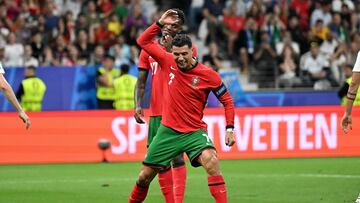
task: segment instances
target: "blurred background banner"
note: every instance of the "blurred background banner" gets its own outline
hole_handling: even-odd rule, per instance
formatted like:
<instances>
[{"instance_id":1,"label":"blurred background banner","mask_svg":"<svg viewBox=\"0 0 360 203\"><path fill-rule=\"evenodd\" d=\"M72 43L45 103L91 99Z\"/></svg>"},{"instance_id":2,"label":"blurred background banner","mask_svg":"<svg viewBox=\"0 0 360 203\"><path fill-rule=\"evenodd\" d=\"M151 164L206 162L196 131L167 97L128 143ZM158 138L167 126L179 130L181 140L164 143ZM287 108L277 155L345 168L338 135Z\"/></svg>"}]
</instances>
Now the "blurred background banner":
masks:
<instances>
[{"instance_id":1,"label":"blurred background banner","mask_svg":"<svg viewBox=\"0 0 360 203\"><path fill-rule=\"evenodd\" d=\"M98 146L98 141L103 138L108 139L111 143L111 147L106 152L106 158L110 161L142 161L146 152L147 125L139 125L135 122L132 111L110 111L75 111L39 112L29 113L32 119L32 125L30 130L25 130L15 113L0 113L0 164L29 163L56 163L79 162L100 162L103 158L102 153ZM231 148L224 145L225 127L225 119L221 108L206 109L204 119L208 124L208 133L216 145L220 159L265 158L310 157L360 156L360 128L355 127L360 125L360 111L355 107L353 116L355 128L349 133L345 135L341 130L340 121L343 109L337 106L317 107L290 107L236 108L235 132L238 142ZM145 115L150 114L146 110Z\"/></svg>"},{"instance_id":2,"label":"blurred background banner","mask_svg":"<svg viewBox=\"0 0 360 203\"><path fill-rule=\"evenodd\" d=\"M97 67L93 66L78 66L74 67L48 67L38 68L37 74L47 85L47 90L44 97L42 111L48 111L75 110L84 110L97 109L96 94L96 75ZM324 105L336 105L340 104L340 99L337 95L337 91L319 91L307 90L285 91L249 91L245 92L242 88L238 77L235 70L220 71L221 77L229 90L233 98L235 106L241 107L248 106L256 107L269 106L301 106ZM5 76L16 93L23 78L24 68L7 68ZM5 98L3 94L0 94L0 112L7 112L14 111L13 108ZM145 97L142 107L148 107L151 94L151 78L149 74L146 88ZM208 107L219 107L219 103L217 99L214 95L210 94L208 102ZM130 66L130 74L136 76L138 74L136 65Z\"/></svg>"}]
</instances>

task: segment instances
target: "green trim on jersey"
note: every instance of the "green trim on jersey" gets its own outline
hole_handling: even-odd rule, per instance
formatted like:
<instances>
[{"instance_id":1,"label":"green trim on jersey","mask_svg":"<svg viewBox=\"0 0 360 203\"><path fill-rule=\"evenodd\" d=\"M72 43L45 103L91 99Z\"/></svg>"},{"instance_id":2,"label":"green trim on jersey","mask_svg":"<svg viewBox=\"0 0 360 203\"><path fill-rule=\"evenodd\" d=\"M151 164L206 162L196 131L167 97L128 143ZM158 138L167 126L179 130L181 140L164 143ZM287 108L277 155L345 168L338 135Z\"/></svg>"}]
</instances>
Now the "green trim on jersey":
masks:
<instances>
[{"instance_id":1,"label":"green trim on jersey","mask_svg":"<svg viewBox=\"0 0 360 203\"><path fill-rule=\"evenodd\" d=\"M162 116L150 116L149 123L148 131L147 148L148 148L154 138L155 137L159 127L161 123Z\"/></svg>"},{"instance_id":2,"label":"green trim on jersey","mask_svg":"<svg viewBox=\"0 0 360 203\"><path fill-rule=\"evenodd\" d=\"M172 160L181 153L185 152L190 160L193 167L197 167L201 165L195 160L201 153L204 149L209 148L215 148L211 140L207 134L204 130L198 130L193 132L187 133L183 133L176 131L161 124L156 134L148 148L147 154L143 164L153 167L158 168L163 168L169 165Z\"/></svg>"}]
</instances>

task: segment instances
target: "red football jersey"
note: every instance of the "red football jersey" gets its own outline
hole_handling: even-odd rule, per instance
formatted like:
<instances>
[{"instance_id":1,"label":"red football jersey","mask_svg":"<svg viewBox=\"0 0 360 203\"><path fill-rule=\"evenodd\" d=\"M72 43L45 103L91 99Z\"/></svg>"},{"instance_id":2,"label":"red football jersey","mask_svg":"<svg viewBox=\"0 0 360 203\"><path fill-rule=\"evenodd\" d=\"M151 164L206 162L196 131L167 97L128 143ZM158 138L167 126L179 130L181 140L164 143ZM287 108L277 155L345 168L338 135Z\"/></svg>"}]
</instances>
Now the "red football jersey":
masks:
<instances>
[{"instance_id":1,"label":"red football jersey","mask_svg":"<svg viewBox=\"0 0 360 203\"><path fill-rule=\"evenodd\" d=\"M141 50L139 58L139 62L138 67L142 69L147 69L145 70L151 71L152 80L151 83L151 90L150 111L150 116L161 116L162 114L162 106L163 98L162 100L164 90L162 89L166 86L162 83L161 67L146 51L142 50ZM195 47L193 44L193 56L196 56L197 52ZM156 43L165 51L166 49L157 42L159 41L154 41L154 43Z\"/></svg>"},{"instance_id":2,"label":"red football jersey","mask_svg":"<svg viewBox=\"0 0 360 203\"><path fill-rule=\"evenodd\" d=\"M162 72L166 93L160 99L164 99L162 116L162 124L177 131L185 133L201 129L207 130L206 122L202 121L203 113L209 92L213 91L223 105L224 105L226 118L227 126L234 126L234 105L231 97L218 74L212 69L200 63L199 63L192 69L185 71L181 71L178 67L171 54L160 48L159 44L153 41L154 38L160 29L159 25L153 24L141 34L137 41L139 45L161 65L163 73Z\"/></svg>"}]
</instances>

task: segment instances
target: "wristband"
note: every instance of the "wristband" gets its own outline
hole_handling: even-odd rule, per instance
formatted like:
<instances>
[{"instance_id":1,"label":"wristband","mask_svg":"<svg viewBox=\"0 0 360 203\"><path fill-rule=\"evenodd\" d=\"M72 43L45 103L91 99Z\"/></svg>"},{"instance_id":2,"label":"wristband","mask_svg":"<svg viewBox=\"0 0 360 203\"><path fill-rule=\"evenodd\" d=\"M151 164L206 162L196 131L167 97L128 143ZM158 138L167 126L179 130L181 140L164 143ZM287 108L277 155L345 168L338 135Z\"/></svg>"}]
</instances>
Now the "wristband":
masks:
<instances>
[{"instance_id":1,"label":"wristband","mask_svg":"<svg viewBox=\"0 0 360 203\"><path fill-rule=\"evenodd\" d=\"M226 132L234 132L234 128L226 128Z\"/></svg>"},{"instance_id":2,"label":"wristband","mask_svg":"<svg viewBox=\"0 0 360 203\"><path fill-rule=\"evenodd\" d=\"M156 22L156 24L161 28L165 27L163 26L165 25L162 25L159 21L158 19Z\"/></svg>"}]
</instances>

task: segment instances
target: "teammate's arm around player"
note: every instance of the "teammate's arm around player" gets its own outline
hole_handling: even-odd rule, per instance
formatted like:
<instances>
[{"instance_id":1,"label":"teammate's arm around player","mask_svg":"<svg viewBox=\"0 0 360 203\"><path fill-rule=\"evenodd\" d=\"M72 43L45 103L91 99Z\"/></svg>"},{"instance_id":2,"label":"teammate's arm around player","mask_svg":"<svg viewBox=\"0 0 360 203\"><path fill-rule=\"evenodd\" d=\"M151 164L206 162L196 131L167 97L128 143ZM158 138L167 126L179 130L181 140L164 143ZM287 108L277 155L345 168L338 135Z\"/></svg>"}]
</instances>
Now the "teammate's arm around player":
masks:
<instances>
[{"instance_id":1,"label":"teammate's arm around player","mask_svg":"<svg viewBox=\"0 0 360 203\"><path fill-rule=\"evenodd\" d=\"M8 83L0 69L0 88L3 93L8 100L14 107L17 111L19 116L26 125L26 129L28 129L30 126L30 120L26 113L23 110L21 106L17 100L15 95L11 87ZM3 68L1 67L0 67L1 70Z\"/></svg>"},{"instance_id":2,"label":"teammate's arm around player","mask_svg":"<svg viewBox=\"0 0 360 203\"><path fill-rule=\"evenodd\" d=\"M357 94L360 82L360 52L359 50L355 64L353 68L352 81L349 87L348 92L346 97L347 99L346 103L345 110L342 120L342 130L346 133L350 130L352 129L352 114L351 116L353 104Z\"/></svg>"}]
</instances>

